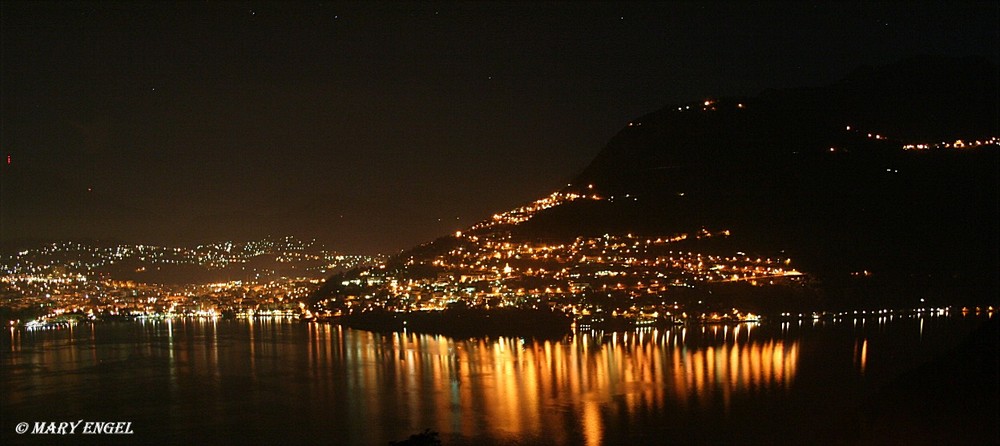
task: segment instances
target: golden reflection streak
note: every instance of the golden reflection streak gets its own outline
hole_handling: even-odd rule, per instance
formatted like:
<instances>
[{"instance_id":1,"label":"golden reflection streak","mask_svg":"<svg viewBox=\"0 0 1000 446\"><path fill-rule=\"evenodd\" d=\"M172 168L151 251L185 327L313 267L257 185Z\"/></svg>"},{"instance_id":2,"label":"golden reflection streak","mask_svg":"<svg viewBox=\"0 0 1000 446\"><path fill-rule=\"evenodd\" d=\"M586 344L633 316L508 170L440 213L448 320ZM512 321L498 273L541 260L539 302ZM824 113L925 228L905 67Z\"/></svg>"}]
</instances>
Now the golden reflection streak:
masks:
<instances>
[{"instance_id":1,"label":"golden reflection streak","mask_svg":"<svg viewBox=\"0 0 1000 446\"><path fill-rule=\"evenodd\" d=\"M681 373L684 366L682 362L680 349L674 348L672 351L672 371L674 378L674 382L675 398L682 408L686 408L687 404L688 389L687 382L685 377L691 374Z\"/></svg>"},{"instance_id":2,"label":"golden reflection streak","mask_svg":"<svg viewBox=\"0 0 1000 446\"><path fill-rule=\"evenodd\" d=\"M448 432L459 431L470 437L486 434L494 438L543 438L558 433L560 443L580 441L595 445L607 441L601 411L614 401L621 401L628 416L640 416L649 409L677 405L682 409L692 403L707 408L720 403L728 414L732 403L765 389L788 388L798 366L798 342L740 339L735 328L732 338L715 336L714 330L701 335L693 331L693 345L672 344L671 333L646 335L612 336L579 334L562 341L526 342L516 338L465 340L405 333L383 339L366 332L349 330L332 334L333 339L324 339L316 329L312 334L317 343L343 342L347 347L342 355L347 371L348 400L359 402L358 411L374 415L390 401L401 408L411 423ZM320 368L329 362L318 348L309 363ZM684 328L672 341L687 337ZM395 388L388 398L384 392L386 388Z\"/></svg>"},{"instance_id":3,"label":"golden reflection streak","mask_svg":"<svg viewBox=\"0 0 1000 446\"><path fill-rule=\"evenodd\" d=\"M587 446L596 446L602 444L603 428L600 413L600 409L598 403L594 401L588 401L584 403L582 422Z\"/></svg>"},{"instance_id":4,"label":"golden reflection streak","mask_svg":"<svg viewBox=\"0 0 1000 446\"><path fill-rule=\"evenodd\" d=\"M20 333L16 330L14 326L9 327L11 339L11 347L10 345L11 352L15 352L20 351L21 342L20 341ZM17 366L16 357L15 355L13 364Z\"/></svg>"},{"instance_id":5,"label":"golden reflection streak","mask_svg":"<svg viewBox=\"0 0 1000 446\"><path fill-rule=\"evenodd\" d=\"M773 377L771 368L772 362L773 343L769 342L762 347L760 355L761 359L761 380L767 388L772 382L771 378Z\"/></svg>"},{"instance_id":6,"label":"golden reflection streak","mask_svg":"<svg viewBox=\"0 0 1000 446\"><path fill-rule=\"evenodd\" d=\"M867 352L867 340L864 340L862 345L861 354L860 365L860 369L861 375L865 373L866 366Z\"/></svg>"},{"instance_id":7,"label":"golden reflection streak","mask_svg":"<svg viewBox=\"0 0 1000 446\"><path fill-rule=\"evenodd\" d=\"M705 386L706 370L704 366L705 359L703 351L698 350L693 353L692 360L694 366L692 379L695 383L696 396L698 396L699 404L703 405L706 395Z\"/></svg>"}]
</instances>

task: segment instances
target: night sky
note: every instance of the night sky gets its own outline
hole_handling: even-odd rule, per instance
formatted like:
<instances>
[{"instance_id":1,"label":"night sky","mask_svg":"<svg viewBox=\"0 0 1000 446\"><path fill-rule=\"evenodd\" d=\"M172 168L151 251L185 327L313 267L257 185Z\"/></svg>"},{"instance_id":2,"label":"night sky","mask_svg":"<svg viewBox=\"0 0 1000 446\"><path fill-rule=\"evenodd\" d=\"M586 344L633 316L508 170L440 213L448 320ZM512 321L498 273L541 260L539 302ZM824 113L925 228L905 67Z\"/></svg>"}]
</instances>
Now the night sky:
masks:
<instances>
[{"instance_id":1,"label":"night sky","mask_svg":"<svg viewBox=\"0 0 1000 446\"><path fill-rule=\"evenodd\" d=\"M179 3L0 3L2 21L1 238L5 246L27 239L105 239L139 243L176 244L289 235L317 239L340 251L356 253L392 252L425 242L565 186L627 121L672 103L729 95L754 95L765 89L826 84L843 77L862 64L879 65L922 54L998 58L998 2L894 4L818 3L629 4L607 3Z\"/></svg>"}]
</instances>

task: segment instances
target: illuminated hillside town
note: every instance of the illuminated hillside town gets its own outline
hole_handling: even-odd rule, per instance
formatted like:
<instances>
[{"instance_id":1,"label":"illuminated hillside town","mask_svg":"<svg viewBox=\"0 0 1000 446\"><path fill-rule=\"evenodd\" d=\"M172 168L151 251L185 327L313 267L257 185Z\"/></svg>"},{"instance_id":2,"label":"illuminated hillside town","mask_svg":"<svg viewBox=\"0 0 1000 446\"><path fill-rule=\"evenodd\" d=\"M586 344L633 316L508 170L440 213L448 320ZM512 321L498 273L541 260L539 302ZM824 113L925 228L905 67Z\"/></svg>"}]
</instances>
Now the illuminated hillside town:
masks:
<instances>
[{"instance_id":1,"label":"illuminated hillside town","mask_svg":"<svg viewBox=\"0 0 1000 446\"><path fill-rule=\"evenodd\" d=\"M761 256L740 251L727 252L712 243L734 235L725 228L698 228L690 232L669 234L607 234L561 242L516 239L511 229L554 207L579 200L639 200L631 195L601 197L593 184L561 190L529 204L502 213L439 240L392 257L345 255L329 250L314 240L281 237L241 243L230 241L188 247L60 242L21 251L3 259L0 281L0 306L10 326L58 327L84 320L191 317L282 317L336 321L341 316L372 311L403 313L439 311L456 307L486 310L507 308L542 309L569 315L578 327L598 326L611 319L628 326L683 323L746 322L760 320L759 309L715 306L698 298L717 284L739 283L744 286L791 290L810 288L810 275L797 269L793 259L779 256ZM997 137L986 140L898 144L900 150L948 150L997 145ZM886 314L899 309L865 309L831 314L820 312L780 312L779 318L841 317L856 314ZM338 292L311 302L327 277ZM844 131L890 142L891 138L845 126ZM698 105L705 113L717 110L724 104L710 100ZM904 310L944 314L951 309L919 307ZM993 312L993 308L958 308L962 312ZM851 276L868 277L870 271L857 271ZM748 105L736 101L731 106L742 110Z\"/></svg>"},{"instance_id":2,"label":"illuminated hillside town","mask_svg":"<svg viewBox=\"0 0 1000 446\"><path fill-rule=\"evenodd\" d=\"M286 317L297 316L301 311L300 301L311 293L325 277L334 272L352 269L380 262L380 257L341 254L327 249L313 240L304 241L293 237L283 237L240 243L228 241L189 248L118 244L107 246L76 242L53 243L39 248L23 250L3 260L0 281L0 307L9 315L7 324L34 326L72 323L79 320L142 318L249 316L256 314Z\"/></svg>"},{"instance_id":3,"label":"illuminated hillside town","mask_svg":"<svg viewBox=\"0 0 1000 446\"><path fill-rule=\"evenodd\" d=\"M719 284L784 290L794 300L796 290L809 290L811 277L797 268L794 259L777 254L766 256L730 249L717 242L735 236L726 228L695 228L687 232L668 234L606 234L558 242L514 237L511 230L543 212L574 201L639 201L630 194L603 196L594 184L572 185L526 205L493 216L454 234L394 256L344 255L313 241L288 236L247 242L228 241L191 247L58 242L4 256L0 281L0 307L10 326L50 327L90 320L124 318L221 317L285 317L334 321L343 316L371 311L397 313L432 312L453 308L546 310L567 315L580 327L599 326L611 319L629 327L655 324L741 322L760 320L760 306L741 308L702 301ZM872 140L898 151L936 151L996 147L1000 139L960 139L950 142L905 142L847 124L840 129L846 136ZM676 112L714 112L727 108L740 112L753 106L745 101L711 99L677 107ZM800 308L771 315L786 318L814 318L864 314L884 314L897 310L868 308L831 314ZM904 310L942 314L949 309L920 307ZM955 309L964 312L993 312L992 307ZM834 155L849 149L832 147L821 150ZM870 270L851 272L852 277L869 277ZM335 293L318 294L322 287L335 289ZM642 121L633 121L627 127L642 127ZM899 173L890 165L887 173Z\"/></svg>"}]
</instances>

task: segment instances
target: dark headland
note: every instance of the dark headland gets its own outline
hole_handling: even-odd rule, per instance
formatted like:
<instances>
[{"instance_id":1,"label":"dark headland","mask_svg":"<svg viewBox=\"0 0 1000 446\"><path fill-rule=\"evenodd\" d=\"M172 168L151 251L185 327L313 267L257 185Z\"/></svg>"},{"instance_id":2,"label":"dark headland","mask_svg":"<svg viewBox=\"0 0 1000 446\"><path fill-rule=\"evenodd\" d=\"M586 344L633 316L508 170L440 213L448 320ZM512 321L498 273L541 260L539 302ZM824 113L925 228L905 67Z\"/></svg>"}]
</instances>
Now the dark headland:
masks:
<instances>
[{"instance_id":1,"label":"dark headland","mask_svg":"<svg viewBox=\"0 0 1000 446\"><path fill-rule=\"evenodd\" d=\"M998 157L998 67L981 58L919 57L880 67L861 67L835 84L811 88L769 90L752 97L697 98L639 117L622 129L571 184L556 185L558 205L538 205L520 214L514 211L396 255L381 267L353 271L330 278L309 301L314 311L345 315L360 311L394 311L462 289L463 318L471 318L468 307L486 309L510 306L555 311L570 304L639 311L646 304L674 303L692 312L717 315L734 308L766 315L867 309L995 305L998 287ZM641 296L599 292L596 280L580 279L580 260L532 264L508 248L498 249L496 266L515 268L513 274L485 277L455 257L486 241L526 247L559 246L591 240L693 233L725 230L726 237L689 237L675 245L678 250L709 254L791 259L804 276L753 287L747 281L695 282L657 292L646 288ZM393 316L392 321L409 318L408 329L443 333L456 329L459 319L423 321L420 316ZM575 265L564 283L519 272L552 269L552 265ZM514 317L506 324L475 323L461 333L508 331L522 322ZM440 291L401 297L400 285L437 282ZM360 326L373 326L368 319L355 316L343 321ZM666 257L643 247L643 255ZM400 322L383 326L398 330Z\"/></svg>"}]
</instances>

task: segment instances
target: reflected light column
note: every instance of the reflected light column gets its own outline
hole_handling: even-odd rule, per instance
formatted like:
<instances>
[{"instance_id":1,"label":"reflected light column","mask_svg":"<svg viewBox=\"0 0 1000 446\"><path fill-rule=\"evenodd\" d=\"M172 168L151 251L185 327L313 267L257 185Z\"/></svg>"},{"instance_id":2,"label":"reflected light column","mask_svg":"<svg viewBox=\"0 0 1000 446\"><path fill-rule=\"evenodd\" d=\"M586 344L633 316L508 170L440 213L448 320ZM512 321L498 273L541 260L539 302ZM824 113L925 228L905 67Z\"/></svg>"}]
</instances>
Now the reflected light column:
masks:
<instances>
[{"instance_id":1,"label":"reflected light column","mask_svg":"<svg viewBox=\"0 0 1000 446\"><path fill-rule=\"evenodd\" d=\"M596 401L586 401L584 404L584 413L582 419L582 426L586 439L587 446L597 446L602 444L603 429L599 406Z\"/></svg>"}]
</instances>

